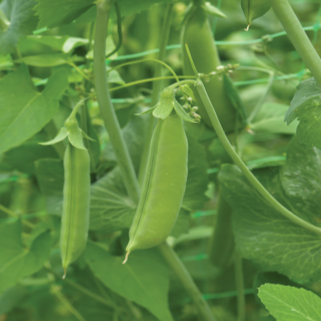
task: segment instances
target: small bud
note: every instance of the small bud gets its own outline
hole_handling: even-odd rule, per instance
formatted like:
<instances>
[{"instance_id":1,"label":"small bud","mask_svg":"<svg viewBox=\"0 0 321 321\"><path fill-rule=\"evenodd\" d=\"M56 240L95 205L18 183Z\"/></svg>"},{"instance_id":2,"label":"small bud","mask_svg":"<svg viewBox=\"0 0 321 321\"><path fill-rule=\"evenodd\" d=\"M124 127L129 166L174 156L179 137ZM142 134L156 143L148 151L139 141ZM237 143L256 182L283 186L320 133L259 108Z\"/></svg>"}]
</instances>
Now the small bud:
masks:
<instances>
[{"instance_id":1,"label":"small bud","mask_svg":"<svg viewBox=\"0 0 321 321\"><path fill-rule=\"evenodd\" d=\"M192 109L194 112L198 111L199 108L197 106L193 106L195 107L192 107Z\"/></svg>"}]
</instances>

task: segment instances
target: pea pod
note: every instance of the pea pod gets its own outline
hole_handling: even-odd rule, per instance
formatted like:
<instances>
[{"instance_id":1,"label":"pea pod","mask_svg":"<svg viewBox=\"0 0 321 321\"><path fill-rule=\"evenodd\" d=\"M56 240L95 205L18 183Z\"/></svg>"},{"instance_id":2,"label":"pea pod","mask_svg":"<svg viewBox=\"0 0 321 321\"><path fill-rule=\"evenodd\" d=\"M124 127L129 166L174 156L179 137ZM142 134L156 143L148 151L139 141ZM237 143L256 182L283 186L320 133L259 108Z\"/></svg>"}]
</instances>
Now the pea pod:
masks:
<instances>
[{"instance_id":1,"label":"pea pod","mask_svg":"<svg viewBox=\"0 0 321 321\"><path fill-rule=\"evenodd\" d=\"M185 48L185 44L187 44L197 70L200 73L209 74L213 72L217 72L217 69L221 64L217 49L214 40L211 28L207 17L207 13L202 6L194 5L190 12L186 18L181 37L183 51L184 71L185 75L193 75L194 73ZM225 75L223 76L212 76L209 81L204 83L207 92L215 110L219 118L221 124L225 132L230 132L234 130L237 116L237 111L231 100L229 99L224 80ZM212 127L211 122L199 95L195 89L193 89L196 104L199 108L199 113L208 127Z\"/></svg>"},{"instance_id":2,"label":"pea pod","mask_svg":"<svg viewBox=\"0 0 321 321\"><path fill-rule=\"evenodd\" d=\"M63 140L68 136L68 144L64 156L64 177L63 200L63 209L61 225L60 246L63 267L65 272L64 277L68 266L78 258L86 246L89 224L90 187L90 157L88 152L83 143L83 136L89 138L78 126L76 117L76 113L83 101L80 101L66 121L64 126L53 140L41 144L45 145L49 145L57 143Z\"/></svg>"},{"instance_id":3,"label":"pea pod","mask_svg":"<svg viewBox=\"0 0 321 321\"><path fill-rule=\"evenodd\" d=\"M271 4L270 0L241 0L241 4L248 26L247 31L252 22L252 21L264 15L271 8Z\"/></svg>"},{"instance_id":4,"label":"pea pod","mask_svg":"<svg viewBox=\"0 0 321 321\"><path fill-rule=\"evenodd\" d=\"M69 264L75 261L80 255L86 246L89 223L90 179L90 165L89 154L87 150L79 149L68 143L68 144L64 157L64 178L63 201L63 208L61 228L60 245L63 268L66 270Z\"/></svg>"},{"instance_id":5,"label":"pea pod","mask_svg":"<svg viewBox=\"0 0 321 321\"><path fill-rule=\"evenodd\" d=\"M127 261L128 254L134 250L151 248L158 245L164 241L171 231L176 221L181 205L185 191L188 171L187 166L188 144L182 121L174 110L170 116L164 119L159 119L154 131L151 142L144 181L141 195L135 216L129 233L130 239L126 249L127 254L124 263Z\"/></svg>"}]
</instances>

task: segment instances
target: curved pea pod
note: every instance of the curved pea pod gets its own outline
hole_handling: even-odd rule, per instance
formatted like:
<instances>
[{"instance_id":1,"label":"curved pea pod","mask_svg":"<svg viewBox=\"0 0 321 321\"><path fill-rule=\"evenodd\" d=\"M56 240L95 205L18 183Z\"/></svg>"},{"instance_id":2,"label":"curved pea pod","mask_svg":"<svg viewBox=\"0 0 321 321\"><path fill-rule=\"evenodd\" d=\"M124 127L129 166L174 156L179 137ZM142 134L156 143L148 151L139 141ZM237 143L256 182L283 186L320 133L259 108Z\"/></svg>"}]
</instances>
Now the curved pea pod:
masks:
<instances>
[{"instance_id":1,"label":"curved pea pod","mask_svg":"<svg viewBox=\"0 0 321 321\"><path fill-rule=\"evenodd\" d=\"M182 202L185 191L188 171L187 167L188 155L188 144L182 121L176 113L172 112L170 116L165 119L159 119L154 131L151 142L145 176L141 195L135 216L129 233L130 239L126 249L127 253L124 263L126 262L129 252L140 249L147 249L156 246L165 241L172 229L176 221Z\"/></svg>"},{"instance_id":2,"label":"curved pea pod","mask_svg":"<svg viewBox=\"0 0 321 321\"><path fill-rule=\"evenodd\" d=\"M68 145L64 157L64 178L63 201L63 210L61 226L60 246L62 259L62 264L65 271L70 263L74 262L80 255L86 246L89 224L90 185L90 160L88 151L83 149L78 149L68 142Z\"/></svg>"},{"instance_id":3,"label":"curved pea pod","mask_svg":"<svg viewBox=\"0 0 321 321\"><path fill-rule=\"evenodd\" d=\"M270 0L241 0L241 4L248 26L247 31L252 22L252 21L262 16L267 12L268 12L271 7L271 3Z\"/></svg>"},{"instance_id":4,"label":"curved pea pod","mask_svg":"<svg viewBox=\"0 0 321 321\"><path fill-rule=\"evenodd\" d=\"M182 30L182 34L181 39L183 51L184 75L194 75L194 73L185 48L185 44L187 44L196 68L199 73L209 74L213 72L217 72L217 69L221 64L217 49L214 40L212 30L209 23L206 11L200 6L194 8L186 19L185 24ZM211 76L210 81L203 83L223 128L225 132L232 132L235 128L235 124L238 112L229 97L224 79L229 76ZM193 89L196 104L199 109L199 113L207 126L212 127L211 122L199 95L197 91Z\"/></svg>"}]
</instances>

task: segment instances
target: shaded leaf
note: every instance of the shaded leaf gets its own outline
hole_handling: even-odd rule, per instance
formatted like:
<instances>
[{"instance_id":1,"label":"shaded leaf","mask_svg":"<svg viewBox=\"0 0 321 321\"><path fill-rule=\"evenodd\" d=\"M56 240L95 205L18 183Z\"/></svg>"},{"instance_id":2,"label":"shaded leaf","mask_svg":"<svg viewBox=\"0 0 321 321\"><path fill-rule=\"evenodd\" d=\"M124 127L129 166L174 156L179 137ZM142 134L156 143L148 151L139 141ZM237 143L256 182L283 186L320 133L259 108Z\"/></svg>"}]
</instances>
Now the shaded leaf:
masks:
<instances>
[{"instance_id":1,"label":"shaded leaf","mask_svg":"<svg viewBox=\"0 0 321 321\"><path fill-rule=\"evenodd\" d=\"M44 262L48 259L51 246L51 243L49 231L43 233L35 239L31 246L27 249L23 247L21 239L21 222L19 221L13 223L0 225L0 249L1 253L0 260L0 293L17 283L20 279L36 272L43 266Z\"/></svg>"},{"instance_id":2,"label":"shaded leaf","mask_svg":"<svg viewBox=\"0 0 321 321\"><path fill-rule=\"evenodd\" d=\"M248 182L236 166L228 165L224 165L219 175L224 197L229 203L233 209L233 225L237 247L245 258L251 259L261 267L264 271L276 271L300 282L306 281L310 279L319 279L321 274L321 241L320 237L292 223L272 208L269 204ZM307 211L301 212L297 211L289 198L284 192L280 183L279 168L263 169L255 172L261 182L274 197L285 206L288 207L303 219L314 222L320 220L321 215L320 210L312 213Z\"/></svg>"},{"instance_id":3,"label":"shaded leaf","mask_svg":"<svg viewBox=\"0 0 321 321\"><path fill-rule=\"evenodd\" d=\"M265 103L262 107L254 119L252 124L250 124L250 129L255 132L262 131L268 131L272 133L291 134L295 134L298 123L299 122L295 121L290 124L289 125L285 123L284 118L288 108L288 106L282 104L274 103Z\"/></svg>"},{"instance_id":4,"label":"shaded leaf","mask_svg":"<svg viewBox=\"0 0 321 321\"><path fill-rule=\"evenodd\" d=\"M86 260L94 274L109 288L120 295L144 307L154 314L160 321L169 321L173 320L168 307L168 302L167 295L169 287L169 272L168 267L163 260L159 252L156 249L135 251L131 253L127 263L122 265L123 257L113 256L103 248L97 244L90 242L86 246L85 254Z\"/></svg>"}]
</instances>

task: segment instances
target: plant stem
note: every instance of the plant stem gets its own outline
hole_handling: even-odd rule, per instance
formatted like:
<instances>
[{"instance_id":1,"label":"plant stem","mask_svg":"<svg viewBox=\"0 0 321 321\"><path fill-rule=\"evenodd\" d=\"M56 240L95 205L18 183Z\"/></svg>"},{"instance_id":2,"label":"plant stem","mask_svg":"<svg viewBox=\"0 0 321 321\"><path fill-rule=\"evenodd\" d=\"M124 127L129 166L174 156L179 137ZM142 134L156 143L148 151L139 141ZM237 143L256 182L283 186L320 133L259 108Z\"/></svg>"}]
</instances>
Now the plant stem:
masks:
<instances>
[{"instance_id":1,"label":"plant stem","mask_svg":"<svg viewBox=\"0 0 321 321\"><path fill-rule=\"evenodd\" d=\"M234 240L234 236L232 226L232 209L229 204L225 201L220 192L219 196L217 210L217 214L215 217L215 227L213 233L209 242L208 252L210 261L213 265L218 267L222 269L226 269L232 262L232 258L234 251L235 244Z\"/></svg>"},{"instance_id":2,"label":"plant stem","mask_svg":"<svg viewBox=\"0 0 321 321\"><path fill-rule=\"evenodd\" d=\"M236 252L235 259L235 281L237 293L237 312L238 316L237 321L245 321L246 319L245 301L244 288L244 280L242 262L242 258L240 254Z\"/></svg>"},{"instance_id":3,"label":"plant stem","mask_svg":"<svg viewBox=\"0 0 321 321\"><path fill-rule=\"evenodd\" d=\"M163 24L159 38L159 51L157 59L163 61L165 57L166 51L166 47L168 42L170 31L172 15L173 7L173 3L168 4L166 9ZM139 181L140 187L144 181L144 177L149 151L150 143L153 133L156 121L152 114L149 115L147 130L145 137L144 147L140 164L139 175ZM162 81L155 81L153 83L151 99L151 105L152 107L156 105L162 86ZM158 63L155 64L154 77L157 78L162 77L162 65Z\"/></svg>"},{"instance_id":4,"label":"plant stem","mask_svg":"<svg viewBox=\"0 0 321 321\"><path fill-rule=\"evenodd\" d=\"M287 0L270 0L274 11L279 20L283 26L289 38L303 61L309 69L316 80L321 86L321 60L318 54L309 39L307 35L303 29L301 24L294 12L291 6Z\"/></svg>"},{"instance_id":5,"label":"plant stem","mask_svg":"<svg viewBox=\"0 0 321 321\"><path fill-rule=\"evenodd\" d=\"M321 228L313 225L305 221L291 212L276 200L265 188L257 179L247 167L239 156L235 151L225 134L210 100L208 96L205 88L201 80L197 80L195 85L201 98L204 105L219 139L227 152L230 156L234 162L240 169L244 175L250 183L273 208L293 223L320 236L321 234Z\"/></svg>"},{"instance_id":6,"label":"plant stem","mask_svg":"<svg viewBox=\"0 0 321 321\"><path fill-rule=\"evenodd\" d=\"M58 132L55 124L53 120L51 120L44 128L48 136L49 140L50 140L56 137L57 133ZM66 148L63 142L62 141L52 145L55 149L60 158L62 159L64 158L65 148Z\"/></svg>"},{"instance_id":7,"label":"plant stem","mask_svg":"<svg viewBox=\"0 0 321 321\"><path fill-rule=\"evenodd\" d=\"M260 98L255 107L248 118L248 122L251 123L251 122L255 117L260 110L264 103L271 88L274 82L274 72L271 72L270 75L268 84L266 86L266 90L264 94L260 96Z\"/></svg>"},{"instance_id":8,"label":"plant stem","mask_svg":"<svg viewBox=\"0 0 321 321\"><path fill-rule=\"evenodd\" d=\"M118 309L116 305L112 303L109 302L100 296L94 293L82 286L72 281L67 278L65 278L63 282L68 284L74 288L78 290L84 294L102 303L108 307L116 310ZM50 268L46 266L45 269L56 277L56 278L61 279L61 274L60 276L57 272Z\"/></svg>"},{"instance_id":9,"label":"plant stem","mask_svg":"<svg viewBox=\"0 0 321 321\"><path fill-rule=\"evenodd\" d=\"M1 210L10 216L18 219L20 218L19 215L18 215L11 210L0 204L0 210ZM30 222L26 220L21 221L27 226L33 229L36 226Z\"/></svg>"},{"instance_id":10,"label":"plant stem","mask_svg":"<svg viewBox=\"0 0 321 321\"><path fill-rule=\"evenodd\" d=\"M109 15L113 1L107 0L102 2L97 3L97 14L94 47L94 76L97 98L103 120L109 135L110 140L115 152L117 159L128 194L135 203L138 203L139 197L139 188L135 171L124 139L122 135L119 123L110 97L107 80L105 60L106 41Z\"/></svg>"},{"instance_id":11,"label":"plant stem","mask_svg":"<svg viewBox=\"0 0 321 321\"><path fill-rule=\"evenodd\" d=\"M107 32L108 19L111 5L111 1L105 0L106 1L97 3L97 9L96 30L94 48L94 61L95 83L98 101L105 124L110 136L111 143L113 147L129 194L133 196L134 200L138 202L139 196L139 186L130 157L121 132L119 124L112 105L109 93L106 76L105 57L105 47ZM185 288L201 311L205 321L214 321L209 307L196 286L188 272L175 253L165 242L159 248L168 264L173 270L178 277Z\"/></svg>"},{"instance_id":12,"label":"plant stem","mask_svg":"<svg viewBox=\"0 0 321 321\"><path fill-rule=\"evenodd\" d=\"M206 321L213 321L215 320L209 307L207 303L202 296L194 282L189 273L172 248L165 242L164 242L158 246L158 248L167 262L185 289L192 298L194 302L198 308L203 320Z\"/></svg>"},{"instance_id":13,"label":"plant stem","mask_svg":"<svg viewBox=\"0 0 321 321\"><path fill-rule=\"evenodd\" d=\"M86 320L72 305L67 299L61 292L58 286L52 286L51 289L51 293L53 293L66 308L80 321L86 321Z\"/></svg>"}]
</instances>

